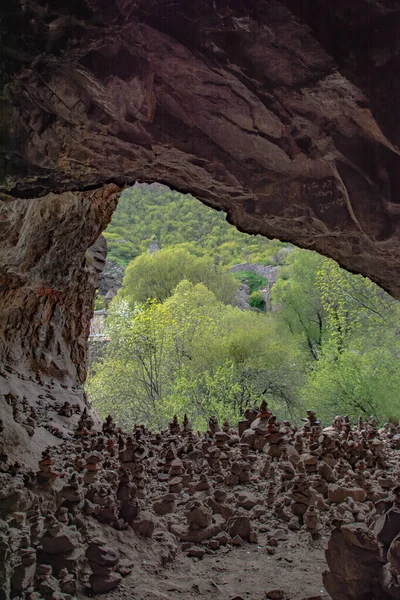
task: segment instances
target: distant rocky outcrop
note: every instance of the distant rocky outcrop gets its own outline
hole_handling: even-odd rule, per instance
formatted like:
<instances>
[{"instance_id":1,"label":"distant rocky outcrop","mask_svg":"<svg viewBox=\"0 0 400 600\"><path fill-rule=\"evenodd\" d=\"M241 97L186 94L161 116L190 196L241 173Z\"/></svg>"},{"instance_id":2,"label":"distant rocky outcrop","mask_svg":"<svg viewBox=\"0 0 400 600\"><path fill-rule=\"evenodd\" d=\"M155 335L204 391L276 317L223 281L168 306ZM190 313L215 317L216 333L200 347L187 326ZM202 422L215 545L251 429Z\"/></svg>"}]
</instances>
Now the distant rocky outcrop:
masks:
<instances>
[{"instance_id":1,"label":"distant rocky outcrop","mask_svg":"<svg viewBox=\"0 0 400 600\"><path fill-rule=\"evenodd\" d=\"M254 273L267 279L269 283L273 285L276 281L278 277L279 269L282 267L278 266L264 265L256 263L253 264L249 263L242 263L231 266L230 271L233 273L244 271L250 271Z\"/></svg>"},{"instance_id":2,"label":"distant rocky outcrop","mask_svg":"<svg viewBox=\"0 0 400 600\"><path fill-rule=\"evenodd\" d=\"M160 247L158 242L156 236L154 236L148 250L148 254L152 254L160 250Z\"/></svg>"},{"instance_id":3,"label":"distant rocky outcrop","mask_svg":"<svg viewBox=\"0 0 400 600\"><path fill-rule=\"evenodd\" d=\"M104 269L102 275L98 292L102 296L106 297L110 292L115 294L122 285L125 270L124 267L110 260L106 260L105 268Z\"/></svg>"},{"instance_id":4,"label":"distant rocky outcrop","mask_svg":"<svg viewBox=\"0 0 400 600\"><path fill-rule=\"evenodd\" d=\"M273 286L276 282L279 274L280 266L263 265L256 263L242 263L231 266L230 271L233 273L249 271L254 273L267 279L269 281L261 291L263 295L265 308L267 310L271 310L270 292ZM248 310L251 308L248 302L248 300L250 293L250 289L246 284L241 284L237 297L237 306L243 310Z\"/></svg>"},{"instance_id":5,"label":"distant rocky outcrop","mask_svg":"<svg viewBox=\"0 0 400 600\"><path fill-rule=\"evenodd\" d=\"M250 292L250 287L247 285L241 282L240 287L238 293L237 293L235 305L242 310L249 310L252 308L251 307L248 301L249 300Z\"/></svg>"}]
</instances>

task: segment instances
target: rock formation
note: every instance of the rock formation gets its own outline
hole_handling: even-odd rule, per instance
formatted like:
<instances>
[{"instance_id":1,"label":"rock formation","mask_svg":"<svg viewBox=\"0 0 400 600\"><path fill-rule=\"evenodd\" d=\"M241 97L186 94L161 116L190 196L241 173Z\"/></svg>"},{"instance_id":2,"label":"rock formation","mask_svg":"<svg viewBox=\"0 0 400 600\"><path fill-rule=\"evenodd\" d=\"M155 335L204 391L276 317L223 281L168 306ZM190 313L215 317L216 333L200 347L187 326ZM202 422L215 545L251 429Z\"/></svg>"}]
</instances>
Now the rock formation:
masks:
<instances>
[{"instance_id":1,"label":"rock formation","mask_svg":"<svg viewBox=\"0 0 400 600\"><path fill-rule=\"evenodd\" d=\"M101 275L100 283L98 291L100 295L105 297L110 291L114 296L120 287L121 287L124 275L124 267L111 261L112 260L106 260L105 267Z\"/></svg>"},{"instance_id":2,"label":"rock formation","mask_svg":"<svg viewBox=\"0 0 400 600\"><path fill-rule=\"evenodd\" d=\"M373 419L353 425L344 417L336 418L332 427L322 431L310 414L302 430L280 423L264 409L249 410L234 431L211 420L208 432L200 437L186 426L157 435L141 427L128 435L107 425L103 432L79 385L85 378L87 342L94 295L105 260L105 243L99 236L109 222L122 188L137 181L159 181L226 212L229 220L243 231L277 237L331 256L347 268L367 275L400 297L398 224L400 104L398 33L400 8L394 0L348 2L276 0L165 2L159 0L104 3L82 0L69 4L6 0L1 14L0 293L0 503L0 598L70 598L77 585L95 592L114 588L129 569L96 529L153 536L164 565L181 549L197 560L208 553L255 541L268 521L315 537L335 524L328 550L327 588L333 599L350 600L361 597L398 598L398 470L394 454L400 445L400 431L389 426L378 431ZM272 556L280 542L277 530L268 534L267 553Z\"/></svg>"},{"instance_id":3,"label":"rock formation","mask_svg":"<svg viewBox=\"0 0 400 600\"><path fill-rule=\"evenodd\" d=\"M0 360L66 376L84 378L87 331L94 289L88 282L90 266L102 262L86 253L108 223L121 188L137 181L158 181L194 195L207 204L226 211L231 222L243 230L287 240L333 257L346 267L369 276L395 295L399 295L398 195L399 191L400 89L397 84L400 7L392 0L360 0L353 6L321 0L315 5L306 1L278 0L181 3L171 8L161 0L116 2L111 9L93 0L77 0L67 12L57 4L6 0L2 15L2 146L0 176L1 207L0 318L2 322Z\"/></svg>"},{"instance_id":4,"label":"rock formation","mask_svg":"<svg viewBox=\"0 0 400 600\"><path fill-rule=\"evenodd\" d=\"M16 199L2 200L0 209L2 225L0 233L1 247L0 268L0 361L6 365L18 365L19 372L42 372L67 383L84 380L88 337L95 290L99 284L99 276L104 266L106 247L105 240L99 236L105 224L98 219L100 212L108 223L116 206L119 189L114 185L108 185L102 189L90 192L78 193L49 194L39 199L22 201Z\"/></svg>"}]
</instances>

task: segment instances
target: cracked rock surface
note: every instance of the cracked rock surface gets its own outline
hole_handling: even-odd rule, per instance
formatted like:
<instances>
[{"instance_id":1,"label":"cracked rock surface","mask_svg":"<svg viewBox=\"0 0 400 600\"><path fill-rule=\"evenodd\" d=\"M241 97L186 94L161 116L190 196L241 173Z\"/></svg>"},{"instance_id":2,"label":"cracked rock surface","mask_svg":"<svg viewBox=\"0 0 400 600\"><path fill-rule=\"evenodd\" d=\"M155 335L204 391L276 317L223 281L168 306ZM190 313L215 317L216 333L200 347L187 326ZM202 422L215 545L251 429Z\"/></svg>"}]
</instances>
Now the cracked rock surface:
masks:
<instances>
[{"instance_id":1,"label":"cracked rock surface","mask_svg":"<svg viewBox=\"0 0 400 600\"><path fill-rule=\"evenodd\" d=\"M5 59L3 68L8 89L3 101L5 150L2 161L1 191L18 199L67 190L82 190L112 181L121 186L138 180L163 182L179 190L188 191L210 205L225 210L234 224L246 231L277 237L330 255L349 268L370 276L394 294L399 294L398 226L400 115L399 53L398 40L400 8L393 0L345 2L279 0L211 2L204 0L194 3L126 0L109 7L95 0L77 0L68 11L58 3L43 4L30 0L6 4L3 29L12 28L18 18L20 31L17 48L11 34L4 37ZM101 209L97 215L100 227L105 225Z\"/></svg>"}]
</instances>

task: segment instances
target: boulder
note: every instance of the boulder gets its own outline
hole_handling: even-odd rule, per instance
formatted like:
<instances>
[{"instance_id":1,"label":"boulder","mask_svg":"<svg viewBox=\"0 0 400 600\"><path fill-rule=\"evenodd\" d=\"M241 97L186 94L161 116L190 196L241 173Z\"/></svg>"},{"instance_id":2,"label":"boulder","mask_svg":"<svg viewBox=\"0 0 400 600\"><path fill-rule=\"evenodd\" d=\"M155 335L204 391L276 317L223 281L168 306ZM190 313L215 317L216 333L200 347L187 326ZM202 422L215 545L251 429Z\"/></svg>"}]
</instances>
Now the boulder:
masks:
<instances>
[{"instance_id":1,"label":"boulder","mask_svg":"<svg viewBox=\"0 0 400 600\"><path fill-rule=\"evenodd\" d=\"M251 525L250 520L247 516L242 515L238 515L232 517L228 520L226 529L232 538L238 535L244 540L248 540L252 529Z\"/></svg>"},{"instance_id":2,"label":"boulder","mask_svg":"<svg viewBox=\"0 0 400 600\"><path fill-rule=\"evenodd\" d=\"M338 504L343 502L349 497L353 498L356 502L364 502L366 498L366 491L361 488L349 487L345 487L338 484L329 484L328 489L328 500L332 503Z\"/></svg>"}]
</instances>

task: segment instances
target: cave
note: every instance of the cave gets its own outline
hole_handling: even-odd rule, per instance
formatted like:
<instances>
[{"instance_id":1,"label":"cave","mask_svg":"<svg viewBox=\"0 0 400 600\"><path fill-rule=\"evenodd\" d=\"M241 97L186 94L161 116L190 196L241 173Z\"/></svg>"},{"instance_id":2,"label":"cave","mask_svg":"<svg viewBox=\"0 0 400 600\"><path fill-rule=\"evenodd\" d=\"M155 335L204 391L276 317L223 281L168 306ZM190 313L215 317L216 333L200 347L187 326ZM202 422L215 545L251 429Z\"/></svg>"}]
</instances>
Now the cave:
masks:
<instances>
[{"instance_id":1,"label":"cave","mask_svg":"<svg viewBox=\"0 0 400 600\"><path fill-rule=\"evenodd\" d=\"M349 270L369 277L394 296L400 297L399 193L400 189L400 54L399 50L400 12L397 0L356 0L352 2L321 0L211 0L159 2L75 0L71 3L5 0L1 15L0 234L0 361L3 371L20 374L27 394L36 377L52 379L56 399L70 389L84 406L81 384L85 381L87 342L95 292L107 251L100 235L109 222L122 189L137 182L159 182L192 195L212 207L226 212L228 221L243 231L281 239L329 256ZM32 463L51 440L47 434L33 446L8 418L8 407L1 407L11 457L23 456ZM1 378L1 394L10 394L8 382Z\"/></svg>"},{"instance_id":2,"label":"cave","mask_svg":"<svg viewBox=\"0 0 400 600\"><path fill-rule=\"evenodd\" d=\"M121 190L136 181L159 181L226 212L228 220L243 231L275 237L330 256L350 270L370 277L395 296L399 294L398 222L400 85L396 75L400 59L397 48L400 10L392 0L376 3L360 0L350 6L320 0L314 8L308 1L221 2L171 3L105 3L77 0L67 13L59 2L44 7L39 3L6 3L2 18L3 74L1 152L1 323L0 358L6 362L44 369L83 381L85 374L85 348L94 287L89 267L101 268L101 250L94 243L109 221Z\"/></svg>"}]
</instances>

